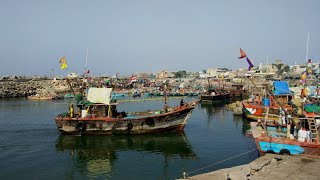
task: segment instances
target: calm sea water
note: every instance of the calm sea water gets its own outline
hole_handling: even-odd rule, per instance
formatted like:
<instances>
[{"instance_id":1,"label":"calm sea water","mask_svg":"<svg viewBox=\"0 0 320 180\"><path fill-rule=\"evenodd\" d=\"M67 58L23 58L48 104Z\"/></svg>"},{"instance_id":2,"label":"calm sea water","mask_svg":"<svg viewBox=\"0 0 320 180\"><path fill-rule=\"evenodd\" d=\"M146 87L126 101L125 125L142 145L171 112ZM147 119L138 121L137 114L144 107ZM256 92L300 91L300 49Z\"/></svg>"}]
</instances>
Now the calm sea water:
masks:
<instances>
[{"instance_id":1,"label":"calm sea water","mask_svg":"<svg viewBox=\"0 0 320 180\"><path fill-rule=\"evenodd\" d=\"M240 165L251 162L259 156L257 151L252 152L236 158L216 164L215 163L251 150L256 147L252 138L248 137L244 133L249 124L240 117L236 117L221 105L200 104L195 108L183 133L170 133L151 135L125 136L65 136L60 134L55 125L53 118L58 114L68 110L68 104L75 100L39 101L32 101L24 99L14 99L12 100L0 100L0 179L174 179L182 177L182 173L186 171L190 176L232 166ZM118 111L136 111L161 108L164 102L155 100L156 101L124 102L119 104ZM179 105L180 99L169 100L169 105ZM209 168L200 169L212 164ZM189 102L192 99L184 99Z\"/></svg>"}]
</instances>

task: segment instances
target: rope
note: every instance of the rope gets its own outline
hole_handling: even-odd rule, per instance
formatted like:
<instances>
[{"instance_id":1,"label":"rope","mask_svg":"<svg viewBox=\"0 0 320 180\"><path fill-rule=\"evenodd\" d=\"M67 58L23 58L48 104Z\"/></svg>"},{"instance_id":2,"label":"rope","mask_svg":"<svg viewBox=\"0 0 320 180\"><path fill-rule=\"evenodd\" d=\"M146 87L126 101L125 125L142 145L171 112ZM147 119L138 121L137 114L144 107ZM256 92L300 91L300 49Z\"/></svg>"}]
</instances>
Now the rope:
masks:
<instances>
[{"instance_id":1,"label":"rope","mask_svg":"<svg viewBox=\"0 0 320 180\"><path fill-rule=\"evenodd\" d=\"M208 165L204 167L194 170L189 172L188 175L193 173L207 168L221 163L237 157L247 154L256 150L258 149L256 148L254 149L253 149L249 151L242 153L232 157L225 159L210 165Z\"/></svg>"}]
</instances>

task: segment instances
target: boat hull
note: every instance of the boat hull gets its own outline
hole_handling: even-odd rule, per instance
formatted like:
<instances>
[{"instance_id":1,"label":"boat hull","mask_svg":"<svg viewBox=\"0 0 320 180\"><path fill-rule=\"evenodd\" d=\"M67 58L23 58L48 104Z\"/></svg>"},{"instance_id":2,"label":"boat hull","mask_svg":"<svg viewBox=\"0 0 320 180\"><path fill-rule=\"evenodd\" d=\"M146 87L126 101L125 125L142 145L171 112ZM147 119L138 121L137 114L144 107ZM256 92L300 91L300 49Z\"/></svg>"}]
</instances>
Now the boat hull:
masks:
<instances>
[{"instance_id":1,"label":"boat hull","mask_svg":"<svg viewBox=\"0 0 320 180\"><path fill-rule=\"evenodd\" d=\"M269 129L267 135L265 130L260 129L257 122L252 122L250 123L252 135L255 141L256 146L260 153L260 155L263 155L267 153L287 154L296 155L298 154L304 156L308 156L318 158L320 158L320 144L318 143L314 143L306 141L298 141L294 139L289 139L285 137L286 134L283 134L284 136L275 136L273 132L268 127L270 127L271 126L267 126L267 129Z\"/></svg>"},{"instance_id":2,"label":"boat hull","mask_svg":"<svg viewBox=\"0 0 320 180\"><path fill-rule=\"evenodd\" d=\"M229 94L225 94L223 95L201 95L200 97L201 101L224 101L229 99Z\"/></svg>"},{"instance_id":3,"label":"boat hull","mask_svg":"<svg viewBox=\"0 0 320 180\"><path fill-rule=\"evenodd\" d=\"M167 113L149 116L137 117L118 118L100 117L94 117L76 118L64 117L60 115L55 118L56 125L60 132L64 134L101 134L105 135L118 134L147 134L164 132L173 131L182 131L187 123L190 116L195 106L196 105L192 105L192 106L180 108Z\"/></svg>"}]
</instances>

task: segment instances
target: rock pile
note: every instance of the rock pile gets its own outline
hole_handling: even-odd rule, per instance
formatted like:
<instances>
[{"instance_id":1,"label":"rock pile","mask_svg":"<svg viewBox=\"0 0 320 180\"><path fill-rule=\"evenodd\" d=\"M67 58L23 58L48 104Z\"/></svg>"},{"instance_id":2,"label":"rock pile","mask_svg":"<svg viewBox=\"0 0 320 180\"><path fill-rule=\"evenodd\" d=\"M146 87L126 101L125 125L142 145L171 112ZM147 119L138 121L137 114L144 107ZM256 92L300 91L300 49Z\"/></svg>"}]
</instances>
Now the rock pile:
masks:
<instances>
[{"instance_id":1,"label":"rock pile","mask_svg":"<svg viewBox=\"0 0 320 180\"><path fill-rule=\"evenodd\" d=\"M231 104L228 104L227 106L228 110L233 111L234 115L242 115L242 105L241 101L237 101Z\"/></svg>"},{"instance_id":2,"label":"rock pile","mask_svg":"<svg viewBox=\"0 0 320 180\"><path fill-rule=\"evenodd\" d=\"M51 80L38 81L34 81L30 80L31 81L22 82L10 81L0 82L0 98L5 98L20 97L24 97L32 95L34 95L39 91L46 89L50 89L51 87Z\"/></svg>"}]
</instances>

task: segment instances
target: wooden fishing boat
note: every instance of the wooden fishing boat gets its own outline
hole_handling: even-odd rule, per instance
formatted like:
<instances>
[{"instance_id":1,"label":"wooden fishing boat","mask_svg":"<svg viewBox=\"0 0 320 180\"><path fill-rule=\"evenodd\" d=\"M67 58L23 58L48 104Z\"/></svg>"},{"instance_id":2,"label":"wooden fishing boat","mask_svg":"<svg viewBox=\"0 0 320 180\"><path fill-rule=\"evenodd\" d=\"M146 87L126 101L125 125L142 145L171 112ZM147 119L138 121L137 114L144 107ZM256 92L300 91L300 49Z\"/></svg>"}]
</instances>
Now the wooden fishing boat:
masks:
<instances>
[{"instance_id":1,"label":"wooden fishing boat","mask_svg":"<svg viewBox=\"0 0 320 180\"><path fill-rule=\"evenodd\" d=\"M233 84L230 86L226 86L225 89L227 89L229 92L231 98L240 98L238 97L242 98L244 97L246 93L244 87L244 85L242 84Z\"/></svg>"},{"instance_id":2,"label":"wooden fishing boat","mask_svg":"<svg viewBox=\"0 0 320 180\"><path fill-rule=\"evenodd\" d=\"M157 110L141 112L128 113L122 112L118 112L116 108L117 103L112 103L111 96L112 88L90 88L87 99L91 102L78 105L81 111L77 113L73 113L73 109L68 112L70 113L64 113L55 117L55 121L58 129L63 133L68 134L142 134L155 133L169 131L180 131L184 129L193 110L199 101L195 101L188 103L186 103L182 106L172 107L168 107L161 110Z\"/></svg>"},{"instance_id":3,"label":"wooden fishing boat","mask_svg":"<svg viewBox=\"0 0 320 180\"><path fill-rule=\"evenodd\" d=\"M222 89L218 88L211 88L213 89L209 89L206 93L201 95L200 97L201 101L212 101L210 102L218 101L222 101L229 100L229 92L226 91Z\"/></svg>"},{"instance_id":4,"label":"wooden fishing boat","mask_svg":"<svg viewBox=\"0 0 320 180\"><path fill-rule=\"evenodd\" d=\"M272 94L265 92L265 94L259 94L253 95L252 93L252 96L250 100L242 101L243 109L243 115L248 119L257 121L257 120L261 119L265 119L267 115L269 120L278 120L280 116L285 114L280 113L286 110L287 114L293 115L292 114L293 109L291 104L290 103L293 98L294 98L289 89L287 82L281 81L275 81L274 84L274 92L272 92Z\"/></svg>"}]
</instances>

